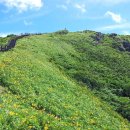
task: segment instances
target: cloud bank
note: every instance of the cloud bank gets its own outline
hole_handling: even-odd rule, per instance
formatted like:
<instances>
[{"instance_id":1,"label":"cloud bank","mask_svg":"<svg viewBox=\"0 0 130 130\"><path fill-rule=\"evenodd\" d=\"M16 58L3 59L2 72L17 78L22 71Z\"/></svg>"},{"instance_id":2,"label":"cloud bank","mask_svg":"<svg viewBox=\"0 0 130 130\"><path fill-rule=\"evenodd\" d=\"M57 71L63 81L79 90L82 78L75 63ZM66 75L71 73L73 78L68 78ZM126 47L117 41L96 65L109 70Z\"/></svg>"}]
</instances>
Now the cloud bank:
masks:
<instances>
[{"instance_id":1,"label":"cloud bank","mask_svg":"<svg viewBox=\"0 0 130 130\"><path fill-rule=\"evenodd\" d=\"M115 21L117 23L121 23L123 19L122 18L120 15L121 14L116 14L110 11L107 11L105 14L105 16L111 17L113 21Z\"/></svg>"},{"instance_id":2,"label":"cloud bank","mask_svg":"<svg viewBox=\"0 0 130 130\"><path fill-rule=\"evenodd\" d=\"M41 0L0 0L0 3L4 4L5 6L12 9L12 8L16 8L19 12L23 12L28 10L31 9L40 9L43 5L43 1Z\"/></svg>"},{"instance_id":3,"label":"cloud bank","mask_svg":"<svg viewBox=\"0 0 130 130\"><path fill-rule=\"evenodd\" d=\"M86 5L85 4L81 4L78 3L74 4L74 7L78 9L83 13L87 12L86 11Z\"/></svg>"}]
</instances>

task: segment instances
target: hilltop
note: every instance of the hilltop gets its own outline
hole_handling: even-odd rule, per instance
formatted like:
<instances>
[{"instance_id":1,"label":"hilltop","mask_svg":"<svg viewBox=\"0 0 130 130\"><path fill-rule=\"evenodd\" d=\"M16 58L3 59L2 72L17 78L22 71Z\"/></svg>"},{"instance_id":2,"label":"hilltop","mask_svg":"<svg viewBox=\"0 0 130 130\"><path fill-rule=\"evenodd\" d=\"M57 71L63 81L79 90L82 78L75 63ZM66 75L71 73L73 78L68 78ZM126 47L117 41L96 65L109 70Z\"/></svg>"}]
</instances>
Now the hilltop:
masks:
<instances>
[{"instance_id":1,"label":"hilltop","mask_svg":"<svg viewBox=\"0 0 130 130\"><path fill-rule=\"evenodd\" d=\"M110 130L130 130L130 72L130 36L126 36L114 34L104 34L97 32L87 30L80 32L68 32L66 29L55 33L35 35L31 35L17 40L16 46L7 52L0 52L0 114L0 130L9 129L19 129L46 130L50 129L57 130L73 130L77 129L82 130L101 130L105 129ZM5 38L4 41L9 40Z\"/></svg>"}]
</instances>

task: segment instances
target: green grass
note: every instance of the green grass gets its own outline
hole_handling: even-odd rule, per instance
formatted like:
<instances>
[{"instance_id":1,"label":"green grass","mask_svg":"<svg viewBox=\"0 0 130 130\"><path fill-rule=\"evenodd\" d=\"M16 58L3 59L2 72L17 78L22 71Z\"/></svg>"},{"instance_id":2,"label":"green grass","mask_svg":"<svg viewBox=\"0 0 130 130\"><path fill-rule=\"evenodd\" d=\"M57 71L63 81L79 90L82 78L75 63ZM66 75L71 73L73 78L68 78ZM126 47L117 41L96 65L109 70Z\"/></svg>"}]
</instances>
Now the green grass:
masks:
<instances>
[{"instance_id":1,"label":"green grass","mask_svg":"<svg viewBox=\"0 0 130 130\"><path fill-rule=\"evenodd\" d=\"M53 55L51 60L61 69L68 75L79 83L83 83L91 89L101 98L106 101L111 105L113 106L114 110L115 110L121 114L130 121L130 99L129 101L130 95L130 75L129 71L130 65L130 57L129 59L130 52L120 52L114 44L124 39L129 39L129 37L127 36L118 36L114 38L110 38L109 35L105 35L105 36L98 45L94 43L96 42L90 36L94 34L88 33L89 34L83 33L70 33L67 35L62 35L64 36L56 35L54 36L53 40L54 42L54 39L58 41L57 45L61 47L60 50L64 51L63 47L62 46L64 42L68 45L75 50L75 52L71 51L71 53L66 50L64 50L68 53L61 53ZM119 45L121 44L120 42Z\"/></svg>"},{"instance_id":2,"label":"green grass","mask_svg":"<svg viewBox=\"0 0 130 130\"><path fill-rule=\"evenodd\" d=\"M3 130L7 129L12 130L26 130L30 129L35 130L77 130L129 130L130 126L129 122L120 115L114 111L112 107L105 102L95 96L88 88L85 84L78 84L82 81L77 80L74 76L75 73L79 73L81 70L84 75L90 74L89 68L90 69L92 64L94 69L94 66L93 61L90 61L90 59L85 60L81 59L86 57L82 57L82 52L76 50L81 48L76 48L78 43L82 42L83 37L86 37L85 42L87 42L87 36L81 34L70 33L64 36L47 34L46 35L32 36L21 39L17 42L17 46L13 50L6 52L0 54L0 118L0 129ZM96 67L102 68L103 64L97 63ZM89 70L83 73L84 65L83 61L85 61L85 70ZM86 61L91 63L87 66ZM93 45L85 44L88 47ZM89 53L94 50L89 50L88 54ZM76 36L79 41L75 40ZM93 74L95 72L97 71L93 70Z\"/></svg>"},{"instance_id":3,"label":"green grass","mask_svg":"<svg viewBox=\"0 0 130 130\"><path fill-rule=\"evenodd\" d=\"M3 37L5 38L0 37L0 45L6 45L11 38L12 37Z\"/></svg>"}]
</instances>

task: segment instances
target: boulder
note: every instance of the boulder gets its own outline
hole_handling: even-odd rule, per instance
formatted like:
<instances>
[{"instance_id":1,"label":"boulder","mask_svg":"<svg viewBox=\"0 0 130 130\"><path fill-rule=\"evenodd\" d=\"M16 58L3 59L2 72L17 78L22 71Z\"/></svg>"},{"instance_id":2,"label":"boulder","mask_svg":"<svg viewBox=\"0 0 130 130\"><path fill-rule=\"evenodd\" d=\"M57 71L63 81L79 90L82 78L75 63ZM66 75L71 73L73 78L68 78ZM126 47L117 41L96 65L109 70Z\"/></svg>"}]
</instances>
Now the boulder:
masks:
<instances>
[{"instance_id":1,"label":"boulder","mask_svg":"<svg viewBox=\"0 0 130 130\"><path fill-rule=\"evenodd\" d=\"M126 51L129 51L130 53L130 42L128 41L123 41L123 44L122 42L124 49L125 47Z\"/></svg>"},{"instance_id":2,"label":"boulder","mask_svg":"<svg viewBox=\"0 0 130 130\"><path fill-rule=\"evenodd\" d=\"M97 32L96 34L91 36L96 42L98 45L100 41L104 38L104 34L100 33L102 32Z\"/></svg>"}]
</instances>

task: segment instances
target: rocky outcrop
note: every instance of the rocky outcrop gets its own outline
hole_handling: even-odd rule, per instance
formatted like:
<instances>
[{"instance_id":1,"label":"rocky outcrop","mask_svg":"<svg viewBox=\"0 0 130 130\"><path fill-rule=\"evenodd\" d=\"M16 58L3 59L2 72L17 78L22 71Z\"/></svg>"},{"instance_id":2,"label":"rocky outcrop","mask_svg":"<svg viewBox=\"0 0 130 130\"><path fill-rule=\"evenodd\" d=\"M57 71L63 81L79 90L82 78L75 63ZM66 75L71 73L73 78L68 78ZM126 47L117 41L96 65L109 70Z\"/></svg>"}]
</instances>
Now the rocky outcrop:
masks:
<instances>
[{"instance_id":1,"label":"rocky outcrop","mask_svg":"<svg viewBox=\"0 0 130 130\"><path fill-rule=\"evenodd\" d=\"M119 39L121 40L116 41L120 44L117 46L119 51L126 51L130 52L130 42L129 41L124 39Z\"/></svg>"},{"instance_id":2,"label":"rocky outcrop","mask_svg":"<svg viewBox=\"0 0 130 130\"><path fill-rule=\"evenodd\" d=\"M124 47L122 46L124 45L122 45L118 47L118 50L121 51L126 51Z\"/></svg>"},{"instance_id":3,"label":"rocky outcrop","mask_svg":"<svg viewBox=\"0 0 130 130\"><path fill-rule=\"evenodd\" d=\"M9 50L15 47L16 46L16 42L17 40L22 38L26 36L29 36L29 34L24 34L26 35L16 36L9 41L6 45L1 45L0 48L0 52L8 51Z\"/></svg>"},{"instance_id":4,"label":"rocky outcrop","mask_svg":"<svg viewBox=\"0 0 130 130\"><path fill-rule=\"evenodd\" d=\"M130 52L130 42L128 41L123 41L123 43L122 44L125 49L125 50Z\"/></svg>"},{"instance_id":5,"label":"rocky outcrop","mask_svg":"<svg viewBox=\"0 0 130 130\"><path fill-rule=\"evenodd\" d=\"M102 39L103 41L104 36L105 35L100 32L96 32L96 34L91 36L98 45L101 41Z\"/></svg>"}]
</instances>

